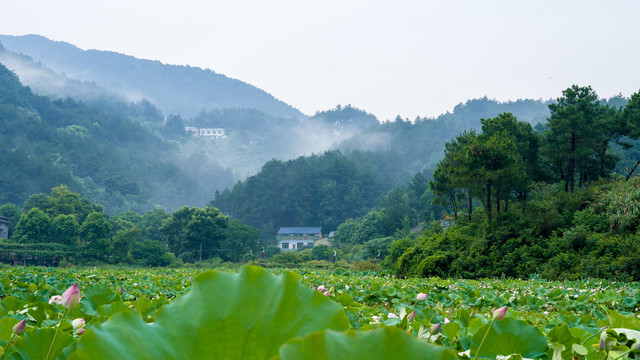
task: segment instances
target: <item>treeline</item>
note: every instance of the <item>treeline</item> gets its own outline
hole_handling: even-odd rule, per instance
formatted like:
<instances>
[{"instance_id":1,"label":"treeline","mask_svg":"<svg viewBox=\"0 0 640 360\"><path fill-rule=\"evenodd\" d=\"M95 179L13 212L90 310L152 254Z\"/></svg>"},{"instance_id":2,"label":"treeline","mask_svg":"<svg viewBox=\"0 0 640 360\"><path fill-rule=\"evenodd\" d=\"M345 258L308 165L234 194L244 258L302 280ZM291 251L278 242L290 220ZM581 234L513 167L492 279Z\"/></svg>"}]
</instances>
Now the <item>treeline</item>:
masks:
<instances>
[{"instance_id":1,"label":"treeline","mask_svg":"<svg viewBox=\"0 0 640 360\"><path fill-rule=\"evenodd\" d=\"M467 131L446 144L444 159L437 166L430 188L436 196L434 203L446 204L456 224L446 230L436 224L416 239L409 236L391 243L385 264L399 276L420 276L475 277L498 276L523 277L538 274L551 278L603 277L630 280L640 278L638 270L640 244L637 232L640 213L640 181L627 170L624 175L614 173L618 159L619 148L632 146L632 141L640 136L640 93L634 94L626 104L609 104L600 100L590 87L573 86L563 92L563 96L549 106L550 115L544 127L532 128L530 124L519 121L509 113L482 120L482 131Z\"/></svg>"},{"instance_id":2,"label":"treeline","mask_svg":"<svg viewBox=\"0 0 640 360\"><path fill-rule=\"evenodd\" d=\"M338 151L328 151L321 155L311 155L287 161L273 159L265 164L259 173L236 184L233 188L217 193L210 206L215 206L225 213L248 224L262 229L264 234L274 235L281 226L322 226L324 234L328 234L347 218L361 216L374 206L385 192L399 184L405 175L401 167L384 154L354 151L344 154Z\"/></svg>"},{"instance_id":3,"label":"treeline","mask_svg":"<svg viewBox=\"0 0 640 360\"><path fill-rule=\"evenodd\" d=\"M30 196L22 208L10 203L0 205L0 215L8 217L11 223L10 239L0 242L0 261L38 265L132 264L144 266L173 266L216 258L225 261L246 261L254 259L264 249L260 240L260 231L237 220L231 220L214 207L201 208L185 206L171 214L159 208L140 215L131 211L124 212L117 216L110 215L104 212L102 207L71 191L65 185L51 189L50 195L39 193Z\"/></svg>"}]
</instances>

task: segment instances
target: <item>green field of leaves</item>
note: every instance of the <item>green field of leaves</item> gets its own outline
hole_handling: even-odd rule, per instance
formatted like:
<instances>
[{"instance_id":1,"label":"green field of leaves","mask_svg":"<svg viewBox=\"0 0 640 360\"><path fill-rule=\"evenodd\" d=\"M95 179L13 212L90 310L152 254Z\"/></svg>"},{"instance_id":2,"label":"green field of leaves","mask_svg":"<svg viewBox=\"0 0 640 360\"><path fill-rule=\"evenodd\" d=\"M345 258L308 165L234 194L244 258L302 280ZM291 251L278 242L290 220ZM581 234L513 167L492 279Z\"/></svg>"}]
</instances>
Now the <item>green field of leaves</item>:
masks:
<instances>
[{"instance_id":1,"label":"green field of leaves","mask_svg":"<svg viewBox=\"0 0 640 360\"><path fill-rule=\"evenodd\" d=\"M241 268L207 271L200 269L103 269L3 268L0 283L0 359L170 359L249 359L314 359L495 358L499 356L552 359L595 359L636 358L640 329L638 284L595 280L552 282L535 279L527 280L491 279L478 281L446 279L399 279L380 273L298 269L290 271L247 266ZM81 297L79 304L72 306L58 297L77 282Z\"/></svg>"}]
</instances>

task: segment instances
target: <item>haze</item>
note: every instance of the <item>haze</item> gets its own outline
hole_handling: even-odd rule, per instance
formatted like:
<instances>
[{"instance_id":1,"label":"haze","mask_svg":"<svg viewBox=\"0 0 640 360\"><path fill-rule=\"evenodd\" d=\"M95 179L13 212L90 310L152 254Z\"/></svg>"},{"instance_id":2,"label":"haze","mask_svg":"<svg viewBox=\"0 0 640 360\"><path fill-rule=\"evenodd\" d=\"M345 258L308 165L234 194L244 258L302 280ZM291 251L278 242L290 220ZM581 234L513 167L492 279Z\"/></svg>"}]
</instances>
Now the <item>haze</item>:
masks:
<instances>
[{"instance_id":1,"label":"haze","mask_svg":"<svg viewBox=\"0 0 640 360\"><path fill-rule=\"evenodd\" d=\"M338 104L351 104L374 114L380 119L432 117L451 110L457 103L484 96L503 101L521 98L546 99L559 97L562 90L573 84L591 85L602 98L620 94L627 96L640 89L640 73L635 70L640 58L640 49L635 44L640 35L637 17L640 12L640 2L626 0L606 2L594 1L393 1L296 1L292 0L260 1L130 1L22 0L2 3L0 15L0 33L10 35L39 34L54 40L65 41L84 49L108 50L167 63L207 68L254 85L310 115Z\"/></svg>"}]
</instances>

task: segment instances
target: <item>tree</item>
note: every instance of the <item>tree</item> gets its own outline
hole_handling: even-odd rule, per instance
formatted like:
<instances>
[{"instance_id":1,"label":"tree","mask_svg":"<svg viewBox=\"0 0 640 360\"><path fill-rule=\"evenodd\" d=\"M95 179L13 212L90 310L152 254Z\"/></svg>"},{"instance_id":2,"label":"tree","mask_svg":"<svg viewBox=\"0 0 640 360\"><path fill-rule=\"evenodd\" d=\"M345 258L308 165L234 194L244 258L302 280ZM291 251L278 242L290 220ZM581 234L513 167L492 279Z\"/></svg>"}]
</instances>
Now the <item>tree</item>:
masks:
<instances>
[{"instance_id":1,"label":"tree","mask_svg":"<svg viewBox=\"0 0 640 360\"><path fill-rule=\"evenodd\" d=\"M74 215L60 214L53 219L51 224L52 232L52 240L55 242L67 245L77 245L77 239L79 228L79 224Z\"/></svg>"},{"instance_id":2,"label":"tree","mask_svg":"<svg viewBox=\"0 0 640 360\"><path fill-rule=\"evenodd\" d=\"M134 226L129 228L117 231L112 240L113 250L113 254L117 262L121 262L127 260L130 254L130 252L136 242L136 239L140 238L141 231L138 227Z\"/></svg>"},{"instance_id":3,"label":"tree","mask_svg":"<svg viewBox=\"0 0 640 360\"><path fill-rule=\"evenodd\" d=\"M251 250L254 255L257 255L259 251L262 251L262 246L257 242L260 238L260 230L254 227L249 226L236 219L229 220L229 224L226 233L225 239L223 244L224 248L230 249L230 256L229 260L236 261L240 261L242 255Z\"/></svg>"},{"instance_id":4,"label":"tree","mask_svg":"<svg viewBox=\"0 0 640 360\"><path fill-rule=\"evenodd\" d=\"M42 243L49 242L51 229L51 221L48 215L38 208L32 208L27 213L22 215L15 229L15 238L21 239L25 236L30 243Z\"/></svg>"},{"instance_id":5,"label":"tree","mask_svg":"<svg viewBox=\"0 0 640 360\"><path fill-rule=\"evenodd\" d=\"M171 264L175 258L168 253L166 247L162 244L160 242L148 239L143 240L145 241L135 243L131 251L131 257L139 264L145 266L167 266Z\"/></svg>"},{"instance_id":6,"label":"tree","mask_svg":"<svg viewBox=\"0 0 640 360\"><path fill-rule=\"evenodd\" d=\"M526 200L528 189L531 181L539 181L543 179L539 169L538 157L539 147L539 137L533 130L532 126L528 123L519 121L510 113L501 113L497 117L485 119L481 119L482 127L482 135L483 137L505 134L512 139L519 155L519 161L525 171L526 176L519 177L520 183L514 183L508 184L504 181L501 182L502 191L507 195L505 198L505 209L508 209L509 194L513 189L517 192L520 200Z\"/></svg>"},{"instance_id":7,"label":"tree","mask_svg":"<svg viewBox=\"0 0 640 360\"><path fill-rule=\"evenodd\" d=\"M574 193L575 181L579 179L581 185L589 175L589 168L592 163L594 150L598 146L599 132L598 124L602 123L601 119L605 114L604 109L598 100L597 94L589 87L580 87L575 85L563 91L563 96L557 99L557 103L548 105L552 115L548 118L547 125L548 129L544 137L548 143L548 156L559 172L561 177L565 182L565 192Z\"/></svg>"},{"instance_id":8,"label":"tree","mask_svg":"<svg viewBox=\"0 0 640 360\"><path fill-rule=\"evenodd\" d=\"M79 229L79 233L82 238L83 245L86 241L90 242L101 239L105 239L109 238L109 234L111 229L111 225L103 213L97 212L91 212L86 218Z\"/></svg>"},{"instance_id":9,"label":"tree","mask_svg":"<svg viewBox=\"0 0 640 360\"><path fill-rule=\"evenodd\" d=\"M477 193L481 185L480 180L474 176L472 166L473 154L469 154L469 148L471 144L478 141L478 135L474 130L469 131L465 131L450 142L445 143L445 158L439 162L434 174L434 179L430 183L430 187L436 198L433 203L442 204L451 203L452 209L456 217L459 210L457 200L462 196L462 191L466 191L468 216L471 217L473 211L472 200L473 196Z\"/></svg>"},{"instance_id":10,"label":"tree","mask_svg":"<svg viewBox=\"0 0 640 360\"><path fill-rule=\"evenodd\" d=\"M163 233L167 240L167 246L170 252L171 252L178 256L187 250L183 250L183 231L186 227L195 209L184 206L177 210L163 221L160 231Z\"/></svg>"},{"instance_id":11,"label":"tree","mask_svg":"<svg viewBox=\"0 0 640 360\"><path fill-rule=\"evenodd\" d=\"M458 213L458 199L460 194L460 190L454 184L449 173L446 172L447 165L443 159L433 174L433 179L429 183L430 189L435 196L432 201L433 204L439 204L445 206L450 205L454 215L454 218L457 219Z\"/></svg>"},{"instance_id":12,"label":"tree","mask_svg":"<svg viewBox=\"0 0 640 360\"><path fill-rule=\"evenodd\" d=\"M633 94L628 102L624 108L621 115L622 118L630 129L630 134L632 138L640 138L640 91Z\"/></svg>"},{"instance_id":13,"label":"tree","mask_svg":"<svg viewBox=\"0 0 640 360\"><path fill-rule=\"evenodd\" d=\"M184 260L191 261L206 259L218 254L222 251L221 246L226 234L225 232L228 225L229 218L221 213L218 209L213 207L201 208L190 208L185 206L175 212L163 222L161 230L166 236L169 250Z\"/></svg>"},{"instance_id":14,"label":"tree","mask_svg":"<svg viewBox=\"0 0 640 360\"><path fill-rule=\"evenodd\" d=\"M212 207L208 207L204 209L196 208L196 210L192 215L183 233L183 247L194 254L198 253L198 260L207 259L220 254L222 242L224 238L226 229L228 225L229 218L221 213L217 208Z\"/></svg>"},{"instance_id":15,"label":"tree","mask_svg":"<svg viewBox=\"0 0 640 360\"><path fill-rule=\"evenodd\" d=\"M143 216L139 224L135 223L142 231L142 236L146 238L160 242L166 244L166 238L161 229L164 220L170 217L171 214L160 208L146 212Z\"/></svg>"}]
</instances>

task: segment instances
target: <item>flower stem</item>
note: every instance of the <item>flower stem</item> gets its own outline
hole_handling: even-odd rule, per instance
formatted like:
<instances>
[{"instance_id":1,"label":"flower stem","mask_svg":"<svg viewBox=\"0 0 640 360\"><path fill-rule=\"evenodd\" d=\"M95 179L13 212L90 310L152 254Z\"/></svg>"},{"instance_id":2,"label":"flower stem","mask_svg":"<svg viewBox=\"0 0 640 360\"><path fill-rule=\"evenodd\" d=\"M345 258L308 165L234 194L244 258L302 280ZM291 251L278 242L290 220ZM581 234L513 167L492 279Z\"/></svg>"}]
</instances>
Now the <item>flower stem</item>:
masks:
<instances>
[{"instance_id":1,"label":"flower stem","mask_svg":"<svg viewBox=\"0 0 640 360\"><path fill-rule=\"evenodd\" d=\"M2 357L3 360L5 356L6 355L6 351L9 345L10 345L14 338L16 334L14 333L13 333L11 338L7 344L5 345Z\"/></svg>"},{"instance_id":2,"label":"flower stem","mask_svg":"<svg viewBox=\"0 0 640 360\"><path fill-rule=\"evenodd\" d=\"M478 358L478 355L488 334L492 326L495 321L493 318L487 329L477 350L476 351L474 358L474 360Z\"/></svg>"},{"instance_id":3,"label":"flower stem","mask_svg":"<svg viewBox=\"0 0 640 360\"><path fill-rule=\"evenodd\" d=\"M62 317L59 322L55 333L49 349L47 355L46 360L49 360L55 342L60 328L61 324L65 317L68 310L66 307Z\"/></svg>"},{"instance_id":4,"label":"flower stem","mask_svg":"<svg viewBox=\"0 0 640 360\"><path fill-rule=\"evenodd\" d=\"M627 355L632 351L630 350L628 350L626 351L614 359L612 360L616 360L621 358Z\"/></svg>"}]
</instances>

